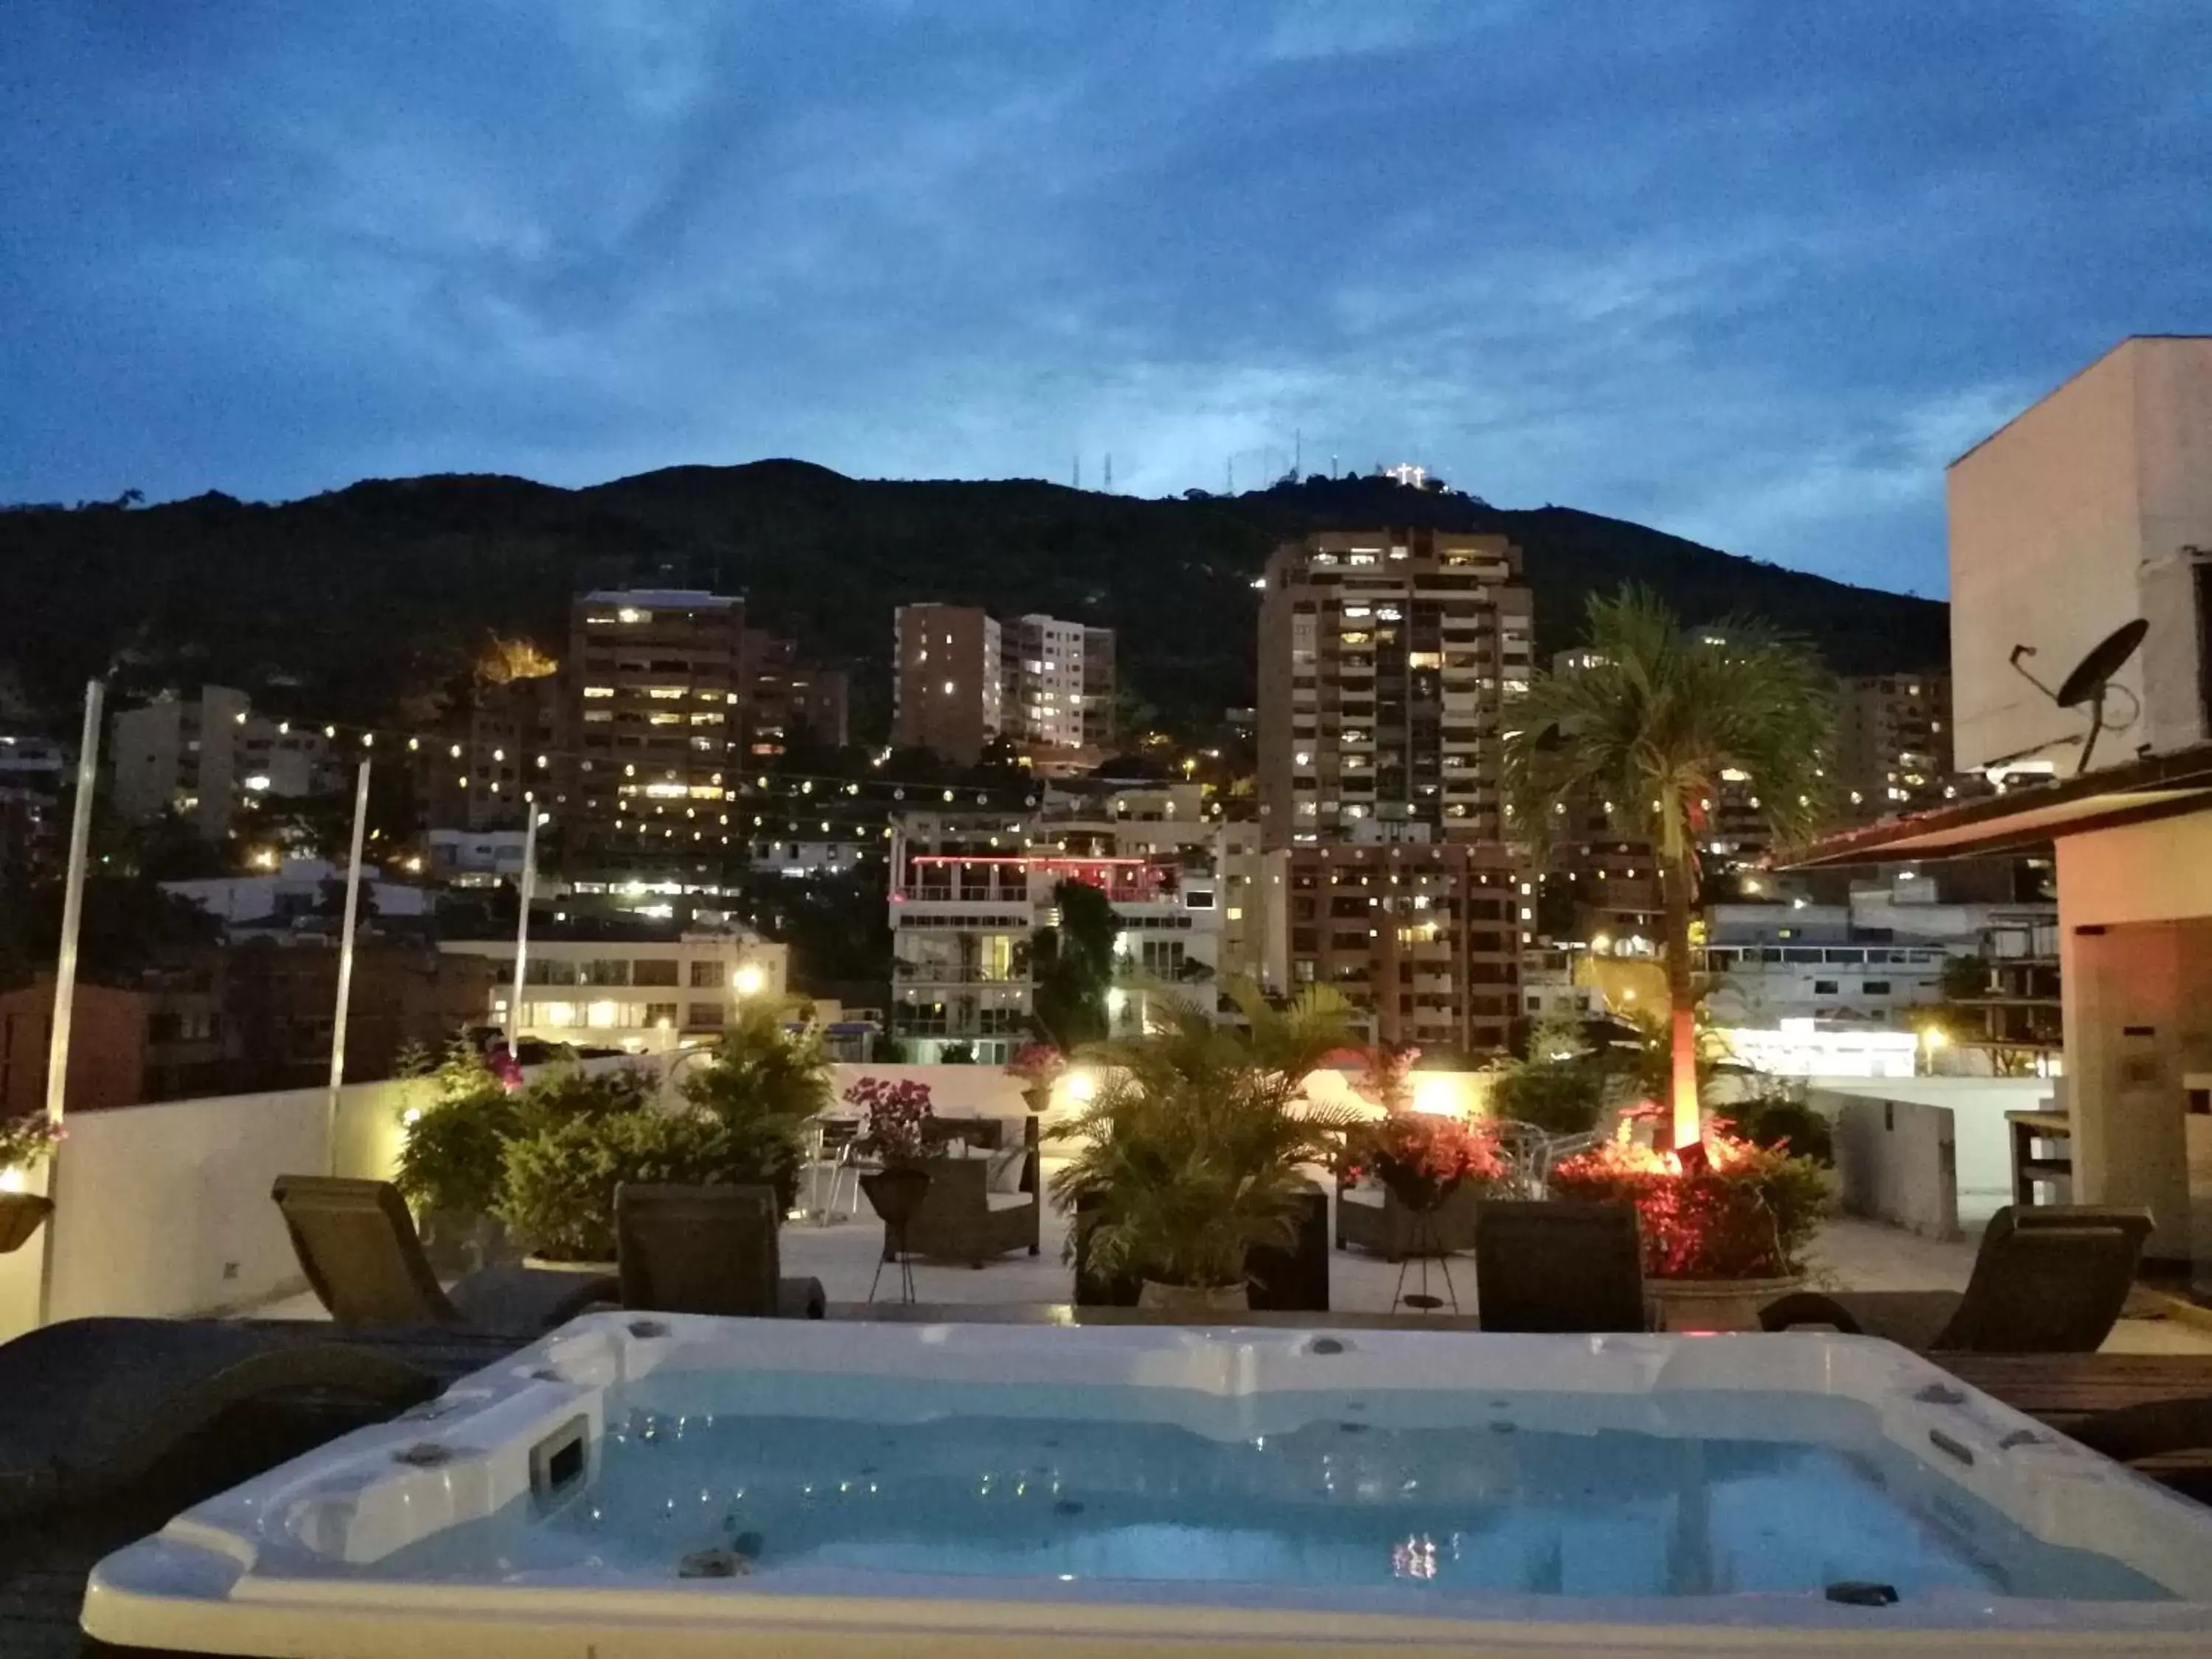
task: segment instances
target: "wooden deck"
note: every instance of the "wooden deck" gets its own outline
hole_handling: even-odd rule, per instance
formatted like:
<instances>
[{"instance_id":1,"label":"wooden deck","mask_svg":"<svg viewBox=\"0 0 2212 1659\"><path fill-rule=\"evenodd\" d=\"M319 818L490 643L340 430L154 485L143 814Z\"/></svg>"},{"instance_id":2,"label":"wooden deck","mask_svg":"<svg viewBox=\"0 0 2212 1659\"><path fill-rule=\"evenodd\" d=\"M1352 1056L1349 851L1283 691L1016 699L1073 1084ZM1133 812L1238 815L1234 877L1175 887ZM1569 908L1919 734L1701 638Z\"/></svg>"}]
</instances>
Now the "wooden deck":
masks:
<instances>
[{"instance_id":1,"label":"wooden deck","mask_svg":"<svg viewBox=\"0 0 2212 1659\"><path fill-rule=\"evenodd\" d=\"M86 1576L99 1559L131 1540L154 1532L178 1510L357 1425L325 1402L304 1400L238 1413L185 1447L169 1463L116 1498L79 1510L0 1524L0 1659L53 1659L120 1651L88 1642L77 1630L76 1619ZM2212 1356L2093 1354L2048 1356L1947 1356L1940 1362L1967 1382L2062 1431L2089 1413L2158 1401L2212 1396ZM1012 1322L1035 1324L1168 1322L1133 1310L1079 1310L1058 1304L932 1306L833 1304L830 1316L904 1322ZM501 1358L516 1346L510 1340L449 1332L353 1333L349 1340L376 1346L450 1382ZM1285 1328L1474 1328L1474 1321L1352 1314L1246 1316L1241 1323ZM260 1326L307 1340L330 1336L326 1323Z\"/></svg>"}]
</instances>

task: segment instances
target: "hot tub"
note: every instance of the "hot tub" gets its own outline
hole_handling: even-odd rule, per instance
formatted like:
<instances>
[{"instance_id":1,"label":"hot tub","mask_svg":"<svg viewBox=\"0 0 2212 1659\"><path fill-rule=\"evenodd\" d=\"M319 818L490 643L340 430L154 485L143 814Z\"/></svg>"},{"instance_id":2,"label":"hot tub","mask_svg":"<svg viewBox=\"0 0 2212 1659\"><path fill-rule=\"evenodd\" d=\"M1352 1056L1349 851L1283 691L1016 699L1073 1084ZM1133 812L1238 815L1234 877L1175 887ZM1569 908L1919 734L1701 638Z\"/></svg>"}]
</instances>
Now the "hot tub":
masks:
<instances>
[{"instance_id":1,"label":"hot tub","mask_svg":"<svg viewBox=\"0 0 2212 1659\"><path fill-rule=\"evenodd\" d=\"M767 1322L608 1315L583 1318L396 1422L352 1434L202 1505L100 1565L87 1591L85 1629L109 1642L243 1654L547 1655L1108 1653L1429 1649L1455 1653L2033 1651L2203 1650L2212 1632L2212 1516L1882 1343L1844 1337L1577 1337Z\"/></svg>"}]
</instances>

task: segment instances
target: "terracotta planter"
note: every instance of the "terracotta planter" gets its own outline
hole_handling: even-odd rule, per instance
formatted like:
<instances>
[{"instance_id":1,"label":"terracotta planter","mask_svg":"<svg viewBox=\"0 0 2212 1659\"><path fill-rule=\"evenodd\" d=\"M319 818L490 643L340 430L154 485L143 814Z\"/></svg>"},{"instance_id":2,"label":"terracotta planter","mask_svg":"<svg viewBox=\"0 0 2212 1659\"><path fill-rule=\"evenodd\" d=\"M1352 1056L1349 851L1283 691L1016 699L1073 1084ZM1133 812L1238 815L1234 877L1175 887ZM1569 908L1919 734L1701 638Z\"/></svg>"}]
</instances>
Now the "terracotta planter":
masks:
<instances>
[{"instance_id":1,"label":"terracotta planter","mask_svg":"<svg viewBox=\"0 0 2212 1659\"><path fill-rule=\"evenodd\" d=\"M1052 1101L1052 1085L1041 1083L1030 1085L1022 1091L1022 1097L1030 1112L1041 1115L1049 1109Z\"/></svg>"},{"instance_id":2,"label":"terracotta planter","mask_svg":"<svg viewBox=\"0 0 2212 1659\"><path fill-rule=\"evenodd\" d=\"M1759 1311L1765 1304L1802 1286L1802 1274L1772 1278L1735 1279L1646 1279L1646 1295L1656 1312L1656 1328L1668 1332L1743 1332L1759 1330Z\"/></svg>"},{"instance_id":3,"label":"terracotta planter","mask_svg":"<svg viewBox=\"0 0 2212 1659\"><path fill-rule=\"evenodd\" d=\"M0 1193L0 1253L13 1252L26 1244L54 1209L52 1200L33 1194Z\"/></svg>"},{"instance_id":4,"label":"terracotta planter","mask_svg":"<svg viewBox=\"0 0 2212 1659\"><path fill-rule=\"evenodd\" d=\"M1208 1287L1177 1285L1146 1279L1142 1284L1137 1305L1141 1309L1180 1314L1243 1313L1249 1309L1248 1285L1243 1285Z\"/></svg>"}]
</instances>

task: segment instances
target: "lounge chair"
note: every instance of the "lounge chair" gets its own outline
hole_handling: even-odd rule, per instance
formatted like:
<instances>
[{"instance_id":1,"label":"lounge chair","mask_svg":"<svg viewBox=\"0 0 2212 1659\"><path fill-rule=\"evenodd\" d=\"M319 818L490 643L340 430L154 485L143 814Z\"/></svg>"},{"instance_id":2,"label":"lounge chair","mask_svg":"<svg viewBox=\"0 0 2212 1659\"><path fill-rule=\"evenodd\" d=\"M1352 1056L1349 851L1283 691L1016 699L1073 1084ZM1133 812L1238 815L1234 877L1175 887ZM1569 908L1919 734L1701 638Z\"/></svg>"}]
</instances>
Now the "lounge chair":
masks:
<instances>
[{"instance_id":1,"label":"lounge chair","mask_svg":"<svg viewBox=\"0 0 2212 1659\"><path fill-rule=\"evenodd\" d=\"M2006 1206L1996 1212L1984 1232L1966 1291L1799 1292L1781 1297L1761 1310L1761 1328L1772 1333L1799 1327L1831 1327L1844 1333L1881 1337L1914 1350L2015 1353L2094 1352L2109 1334L2124 1304L2152 1219L2144 1209L2083 1206Z\"/></svg>"},{"instance_id":2,"label":"lounge chair","mask_svg":"<svg viewBox=\"0 0 2212 1659\"><path fill-rule=\"evenodd\" d=\"M334 1321L346 1327L465 1326L527 1339L575 1316L597 1302L613 1302L620 1293L617 1281L609 1275L503 1266L480 1270L441 1290L401 1195L391 1183L364 1180L288 1175L277 1177L273 1192L307 1279Z\"/></svg>"},{"instance_id":3,"label":"lounge chair","mask_svg":"<svg viewBox=\"0 0 2212 1659\"><path fill-rule=\"evenodd\" d=\"M1041 1252L1042 1198L1039 1167L1037 1121L1033 1116L1024 1123L1018 1191L992 1191L989 1177L995 1154L927 1158L920 1165L931 1177L918 1209L905 1228L906 1253L929 1259L966 1262L978 1269L992 1258L1024 1247L1032 1256ZM883 1260L893 1260L893 1243L887 1228Z\"/></svg>"},{"instance_id":4,"label":"lounge chair","mask_svg":"<svg viewBox=\"0 0 2212 1659\"><path fill-rule=\"evenodd\" d=\"M2212 1501L2212 1397L2184 1397L2094 1412L2067 1427L2069 1437L2117 1461L2137 1467L2142 1473L2199 1501Z\"/></svg>"},{"instance_id":5,"label":"lounge chair","mask_svg":"<svg viewBox=\"0 0 2212 1659\"><path fill-rule=\"evenodd\" d=\"M441 1386L434 1377L384 1352L335 1340L295 1339L236 1325L131 1318L89 1318L64 1322L28 1332L0 1349L0 1518L17 1516L56 1504L95 1499L128 1485L231 1408L310 1391L364 1404L363 1420L380 1419L437 1395Z\"/></svg>"},{"instance_id":6,"label":"lounge chair","mask_svg":"<svg viewBox=\"0 0 2212 1659\"><path fill-rule=\"evenodd\" d=\"M1247 1262L1249 1305L1253 1310L1323 1312L1329 1310L1328 1198L1324 1189L1310 1183L1300 1199L1294 1238L1289 1246L1260 1248L1249 1252ZM1073 1300L1078 1306L1136 1306L1141 1289L1141 1275L1129 1272L1109 1277L1094 1273L1085 1258L1085 1217L1095 1212L1095 1200L1082 1200L1077 1206Z\"/></svg>"},{"instance_id":7,"label":"lounge chair","mask_svg":"<svg viewBox=\"0 0 2212 1659\"><path fill-rule=\"evenodd\" d=\"M780 1210L774 1190L767 1186L690 1186L624 1183L616 1188L616 1222L622 1302L625 1309L754 1317L823 1318L827 1297L818 1278L780 1278L778 1230Z\"/></svg>"},{"instance_id":8,"label":"lounge chair","mask_svg":"<svg viewBox=\"0 0 2212 1659\"><path fill-rule=\"evenodd\" d=\"M1475 1205L1474 1234L1479 1318L1484 1331L1534 1333L1638 1332L1647 1328L1638 1223L1634 1206L1625 1203L1482 1199Z\"/></svg>"},{"instance_id":9,"label":"lounge chair","mask_svg":"<svg viewBox=\"0 0 2212 1659\"><path fill-rule=\"evenodd\" d=\"M1476 1189L1462 1184L1427 1218L1402 1202L1387 1184L1371 1176L1353 1186L1339 1178L1335 1211L1337 1248L1342 1249L1354 1246L1379 1255L1395 1264L1412 1255L1434 1256L1463 1252L1472 1248Z\"/></svg>"}]
</instances>

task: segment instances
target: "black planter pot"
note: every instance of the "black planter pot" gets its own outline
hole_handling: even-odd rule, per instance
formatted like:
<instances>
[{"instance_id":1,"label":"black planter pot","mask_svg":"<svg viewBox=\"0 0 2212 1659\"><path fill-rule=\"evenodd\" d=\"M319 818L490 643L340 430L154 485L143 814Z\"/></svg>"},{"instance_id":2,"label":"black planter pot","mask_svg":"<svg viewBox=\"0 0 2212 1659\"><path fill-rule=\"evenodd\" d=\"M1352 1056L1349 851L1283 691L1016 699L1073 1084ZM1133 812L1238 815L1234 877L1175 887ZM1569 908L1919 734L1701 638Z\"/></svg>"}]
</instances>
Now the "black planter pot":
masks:
<instances>
[{"instance_id":1,"label":"black planter pot","mask_svg":"<svg viewBox=\"0 0 2212 1659\"><path fill-rule=\"evenodd\" d=\"M33 1194L0 1193L0 1253L14 1252L27 1243L55 1207L51 1199Z\"/></svg>"}]
</instances>

